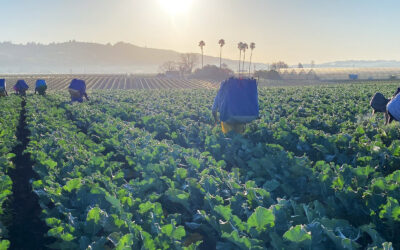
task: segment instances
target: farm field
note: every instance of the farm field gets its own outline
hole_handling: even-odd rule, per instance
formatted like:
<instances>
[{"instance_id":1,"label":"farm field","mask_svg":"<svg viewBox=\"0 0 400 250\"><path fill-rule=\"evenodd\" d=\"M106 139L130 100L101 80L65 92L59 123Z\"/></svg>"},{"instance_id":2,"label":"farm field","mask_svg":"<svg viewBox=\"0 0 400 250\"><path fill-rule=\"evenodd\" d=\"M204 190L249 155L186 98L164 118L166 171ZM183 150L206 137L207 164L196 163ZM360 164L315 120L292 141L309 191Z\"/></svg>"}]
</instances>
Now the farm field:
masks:
<instances>
[{"instance_id":1,"label":"farm field","mask_svg":"<svg viewBox=\"0 0 400 250\"><path fill-rule=\"evenodd\" d=\"M124 75L2 75L0 78L5 78L7 82L7 90L11 91L13 86L18 79L24 79L30 87L30 91L34 91L35 83L37 79L42 79L46 80L48 86L48 90L60 90L67 89L72 79L78 78L86 81L88 91L89 90L114 89L122 89L126 90L133 89L183 89L188 88L192 89L203 88L208 89L215 88L216 84L205 80L185 79L160 78L153 76L146 76L134 75L130 76Z\"/></svg>"},{"instance_id":2,"label":"farm field","mask_svg":"<svg viewBox=\"0 0 400 250\"><path fill-rule=\"evenodd\" d=\"M32 249L54 248L59 249L400 249L400 128L398 124L384 125L383 114L372 117L368 101L377 90L390 97L395 91L400 82L381 82L320 86L259 88L260 118L247 126L244 135L222 134L220 126L214 126L210 109L217 89L101 90L89 91L90 101L71 105L67 91L50 92L47 96L28 95L23 99L14 95L0 99L0 154L1 249L9 247L17 249L31 244ZM34 227L38 234L31 236L17 229ZM33 209L18 209L23 204Z\"/></svg>"}]
</instances>

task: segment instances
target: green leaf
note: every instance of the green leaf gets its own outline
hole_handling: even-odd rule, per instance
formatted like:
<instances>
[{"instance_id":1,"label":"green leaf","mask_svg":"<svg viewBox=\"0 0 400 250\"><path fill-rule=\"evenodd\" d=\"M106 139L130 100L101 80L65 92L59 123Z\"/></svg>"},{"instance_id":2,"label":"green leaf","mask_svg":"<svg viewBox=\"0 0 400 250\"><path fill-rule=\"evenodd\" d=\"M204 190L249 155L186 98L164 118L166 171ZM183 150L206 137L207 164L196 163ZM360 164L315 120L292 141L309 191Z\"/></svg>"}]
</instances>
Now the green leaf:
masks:
<instances>
[{"instance_id":1,"label":"green leaf","mask_svg":"<svg viewBox=\"0 0 400 250\"><path fill-rule=\"evenodd\" d=\"M168 224L163 226L162 225L161 232L165 234L169 237L171 237L172 236L173 226L172 224Z\"/></svg>"},{"instance_id":2,"label":"green leaf","mask_svg":"<svg viewBox=\"0 0 400 250\"><path fill-rule=\"evenodd\" d=\"M181 190L172 188L169 188L165 193L165 194L168 198L170 200L173 202L174 202L178 203L182 205L188 210L190 210L190 205L188 201L189 199L190 194Z\"/></svg>"},{"instance_id":3,"label":"green leaf","mask_svg":"<svg viewBox=\"0 0 400 250\"><path fill-rule=\"evenodd\" d=\"M6 155L6 159L8 159L8 160L16 156L14 153L9 153Z\"/></svg>"},{"instance_id":4,"label":"green leaf","mask_svg":"<svg viewBox=\"0 0 400 250\"><path fill-rule=\"evenodd\" d=\"M102 211L101 210L99 207L95 207L93 208L88 212L86 220L89 221L93 220L96 224L100 221L100 215Z\"/></svg>"},{"instance_id":5,"label":"green leaf","mask_svg":"<svg viewBox=\"0 0 400 250\"><path fill-rule=\"evenodd\" d=\"M259 231L263 231L265 230L267 225L274 227L275 223L275 217L272 211L263 207L258 207L256 208L254 213L249 217L247 223L249 227L250 228L254 227Z\"/></svg>"},{"instance_id":6,"label":"green leaf","mask_svg":"<svg viewBox=\"0 0 400 250\"><path fill-rule=\"evenodd\" d=\"M33 188L36 189L43 188L43 181L41 180L36 180L38 181L34 181L32 184Z\"/></svg>"},{"instance_id":7,"label":"green leaf","mask_svg":"<svg viewBox=\"0 0 400 250\"><path fill-rule=\"evenodd\" d=\"M344 180L342 176L340 174L339 176L335 178L332 184L332 187L335 189L339 189L339 190L343 189L344 184Z\"/></svg>"},{"instance_id":8,"label":"green leaf","mask_svg":"<svg viewBox=\"0 0 400 250\"><path fill-rule=\"evenodd\" d=\"M89 163L90 165L95 167L98 168L103 168L105 165L105 163L102 157L93 157L90 161Z\"/></svg>"},{"instance_id":9,"label":"green leaf","mask_svg":"<svg viewBox=\"0 0 400 250\"><path fill-rule=\"evenodd\" d=\"M388 197L388 202L384 205L382 205L379 215L380 218L383 219L385 218L389 220L389 222L394 221L400 221L400 211L399 202L395 199L391 197Z\"/></svg>"},{"instance_id":10,"label":"green leaf","mask_svg":"<svg viewBox=\"0 0 400 250\"><path fill-rule=\"evenodd\" d=\"M52 169L56 167L57 166L57 162L54 161L50 159L47 160L41 163L46 166L50 169Z\"/></svg>"},{"instance_id":11,"label":"green leaf","mask_svg":"<svg viewBox=\"0 0 400 250\"><path fill-rule=\"evenodd\" d=\"M377 178L372 181L372 183L371 187L373 191L378 192L383 192L385 190L386 186L386 182L384 178L380 177L381 178Z\"/></svg>"},{"instance_id":12,"label":"green leaf","mask_svg":"<svg viewBox=\"0 0 400 250\"><path fill-rule=\"evenodd\" d=\"M311 240L311 233L307 232L303 225L298 225L294 227L293 226L286 232L285 232L283 236L286 240L297 243L301 243L302 242Z\"/></svg>"},{"instance_id":13,"label":"green leaf","mask_svg":"<svg viewBox=\"0 0 400 250\"><path fill-rule=\"evenodd\" d=\"M175 225L173 224L168 224L161 227L161 232L168 236L169 237L177 240L181 240L182 238L186 236L186 232L183 226L175 227Z\"/></svg>"},{"instance_id":14,"label":"green leaf","mask_svg":"<svg viewBox=\"0 0 400 250\"><path fill-rule=\"evenodd\" d=\"M71 192L73 190L78 190L82 185L81 181L82 182L80 178L76 178L76 179L69 180L63 188L65 190L69 192Z\"/></svg>"},{"instance_id":15,"label":"green leaf","mask_svg":"<svg viewBox=\"0 0 400 250\"><path fill-rule=\"evenodd\" d=\"M259 247L259 243L260 245L261 241L255 239L251 239L247 237L243 236L241 238L238 233L238 231L234 230L229 234L225 232L222 234L222 238L223 238L228 240L237 246L239 248L234 248L237 249L262 249L264 248Z\"/></svg>"},{"instance_id":16,"label":"green leaf","mask_svg":"<svg viewBox=\"0 0 400 250\"><path fill-rule=\"evenodd\" d=\"M141 203L139 206L139 213L143 214L147 212L153 208L154 206L154 204L148 201L144 203Z\"/></svg>"},{"instance_id":17,"label":"green leaf","mask_svg":"<svg viewBox=\"0 0 400 250\"><path fill-rule=\"evenodd\" d=\"M119 199L115 197L110 195L106 195L105 199L112 205L112 207L120 211L122 209L121 204Z\"/></svg>"},{"instance_id":18,"label":"green leaf","mask_svg":"<svg viewBox=\"0 0 400 250\"><path fill-rule=\"evenodd\" d=\"M145 231L141 231L141 233L143 241L144 249L156 249L155 244L153 240L151 235Z\"/></svg>"},{"instance_id":19,"label":"green leaf","mask_svg":"<svg viewBox=\"0 0 400 250\"><path fill-rule=\"evenodd\" d=\"M356 132L361 135L365 134L365 129L364 131L363 127L359 126L356 128Z\"/></svg>"},{"instance_id":20,"label":"green leaf","mask_svg":"<svg viewBox=\"0 0 400 250\"><path fill-rule=\"evenodd\" d=\"M68 233L63 234L61 235L61 239L65 241L71 241L75 239L75 238L72 234Z\"/></svg>"},{"instance_id":21,"label":"green leaf","mask_svg":"<svg viewBox=\"0 0 400 250\"><path fill-rule=\"evenodd\" d=\"M180 179L185 179L187 176L187 170L183 168L177 168L176 171L177 177L178 175Z\"/></svg>"},{"instance_id":22,"label":"green leaf","mask_svg":"<svg viewBox=\"0 0 400 250\"><path fill-rule=\"evenodd\" d=\"M223 217L225 221L228 221L230 219L232 214L231 209L229 206L225 206L219 205L215 207L214 210Z\"/></svg>"},{"instance_id":23,"label":"green leaf","mask_svg":"<svg viewBox=\"0 0 400 250\"><path fill-rule=\"evenodd\" d=\"M184 237L186 236L186 232L183 226L180 226L176 228L175 229L172 236L175 239L180 240Z\"/></svg>"},{"instance_id":24,"label":"green leaf","mask_svg":"<svg viewBox=\"0 0 400 250\"><path fill-rule=\"evenodd\" d=\"M61 235L60 234L63 232L64 228L61 226L57 226L59 227L52 228L48 231L48 235L53 237L57 237Z\"/></svg>"},{"instance_id":25,"label":"green leaf","mask_svg":"<svg viewBox=\"0 0 400 250\"><path fill-rule=\"evenodd\" d=\"M134 238L132 234L127 234L122 237L121 238L118 243L116 247L116 250L127 250L132 249L132 245L134 244L133 240Z\"/></svg>"},{"instance_id":26,"label":"green leaf","mask_svg":"<svg viewBox=\"0 0 400 250\"><path fill-rule=\"evenodd\" d=\"M2 240L0 243L0 250L5 250L9 248L10 246L10 242L7 240Z\"/></svg>"},{"instance_id":27,"label":"green leaf","mask_svg":"<svg viewBox=\"0 0 400 250\"><path fill-rule=\"evenodd\" d=\"M193 167L196 167L194 168L198 169L200 168L200 164L199 160L193 157L189 157L187 160L187 161L189 164L190 165Z\"/></svg>"},{"instance_id":28,"label":"green leaf","mask_svg":"<svg viewBox=\"0 0 400 250\"><path fill-rule=\"evenodd\" d=\"M61 224L61 220L60 220L56 218L47 218L45 221L48 226L51 227L57 226Z\"/></svg>"}]
</instances>

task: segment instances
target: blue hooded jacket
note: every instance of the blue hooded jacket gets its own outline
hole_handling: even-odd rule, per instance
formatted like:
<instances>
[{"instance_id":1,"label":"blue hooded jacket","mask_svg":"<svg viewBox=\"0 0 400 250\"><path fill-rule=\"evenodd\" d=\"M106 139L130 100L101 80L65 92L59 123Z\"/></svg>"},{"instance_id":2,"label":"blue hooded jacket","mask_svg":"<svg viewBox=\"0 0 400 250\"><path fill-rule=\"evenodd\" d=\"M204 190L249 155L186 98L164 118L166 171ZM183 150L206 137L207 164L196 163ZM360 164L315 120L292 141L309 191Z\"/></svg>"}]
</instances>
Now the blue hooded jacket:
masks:
<instances>
[{"instance_id":1,"label":"blue hooded jacket","mask_svg":"<svg viewBox=\"0 0 400 250\"><path fill-rule=\"evenodd\" d=\"M222 122L233 123L247 123L253 121L259 117L259 113L258 94L257 83L255 79L251 79L247 78L243 79L235 78L232 77L222 82L220 88L216 97L214 101L213 108L213 112L218 111L220 112L220 119Z\"/></svg>"},{"instance_id":2,"label":"blue hooded jacket","mask_svg":"<svg viewBox=\"0 0 400 250\"><path fill-rule=\"evenodd\" d=\"M4 79L0 79L0 88L1 88L5 89L6 87L6 80Z\"/></svg>"},{"instance_id":3,"label":"blue hooded jacket","mask_svg":"<svg viewBox=\"0 0 400 250\"><path fill-rule=\"evenodd\" d=\"M36 82L36 88L43 86L46 86L46 81L41 79L38 79Z\"/></svg>"},{"instance_id":4,"label":"blue hooded jacket","mask_svg":"<svg viewBox=\"0 0 400 250\"><path fill-rule=\"evenodd\" d=\"M81 94L82 96L86 91L86 85L84 80L74 79L70 82L69 89L73 89L79 91Z\"/></svg>"},{"instance_id":5,"label":"blue hooded jacket","mask_svg":"<svg viewBox=\"0 0 400 250\"><path fill-rule=\"evenodd\" d=\"M25 81L23 80L18 80L14 87L18 90L21 91L21 90L25 90L29 89L29 87Z\"/></svg>"}]
</instances>

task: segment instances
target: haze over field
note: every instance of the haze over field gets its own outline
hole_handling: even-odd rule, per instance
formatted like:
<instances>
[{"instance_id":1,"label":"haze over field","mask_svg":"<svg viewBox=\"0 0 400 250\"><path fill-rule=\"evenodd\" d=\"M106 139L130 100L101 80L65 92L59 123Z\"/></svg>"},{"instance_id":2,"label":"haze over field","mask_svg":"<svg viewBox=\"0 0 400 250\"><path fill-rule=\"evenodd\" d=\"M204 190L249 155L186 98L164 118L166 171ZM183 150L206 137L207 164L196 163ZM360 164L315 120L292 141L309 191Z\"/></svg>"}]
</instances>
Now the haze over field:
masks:
<instances>
[{"instance_id":1,"label":"haze over field","mask_svg":"<svg viewBox=\"0 0 400 250\"><path fill-rule=\"evenodd\" d=\"M238 60L239 54L237 47L238 42L256 42L253 61L265 64L281 60L293 66L300 62L305 66L313 60L316 64L339 65L335 61L358 60L357 66L369 66L359 60L386 60L371 65L395 67L399 64L393 60L400 60L400 40L398 11L400 6L400 2L393 0L378 1L372 0L343 0L331 1L309 0L302 1L288 0L275 1L269 0L145 0L120 0L116 1L100 0L71 0L65 1L43 0L18 0L0 0L0 7L2 11L0 41L10 41L17 44L32 42L48 44L53 42L62 43L72 40L105 44L115 44L121 41L145 48L154 48L166 50L146 50L146 58L141 54L130 54L132 59L126 59L126 54L120 56L119 61L129 60L129 64L120 64L111 58L106 64L114 63L119 72L127 71L125 65L135 72L155 71L162 57L172 58L178 55L174 51L182 53L192 52L199 53L198 41L205 40L204 54L215 58L206 58L205 63L218 63L219 51L218 40L222 38L227 41L223 49L223 57L233 60ZM30 57L28 61L23 57L17 66L18 60L9 59L19 54L4 54L3 47L2 58L3 72L6 64L12 71L19 72L27 69L23 64L30 60L35 62L38 68L30 67L28 71L38 70L63 72L71 70L93 72L103 65L102 61L94 65L84 64L94 58L86 53L80 54L77 62L71 59L72 55L64 54L56 58ZM53 66L57 69L44 69L48 64ZM101 54L108 54L109 50L105 49ZM102 71L114 71L111 67ZM343 62L349 66L355 63ZM226 60L228 65L235 62ZM33 48L27 53L35 53ZM86 54L89 58L81 58ZM102 59L109 58L99 55Z\"/></svg>"},{"instance_id":2,"label":"haze over field","mask_svg":"<svg viewBox=\"0 0 400 250\"><path fill-rule=\"evenodd\" d=\"M162 64L167 61L180 61L180 53L170 50L155 49L139 47L131 44L119 42L113 45L109 44L87 43L71 41L71 42L52 44L47 45L30 43L25 45L6 43L0 43L0 73L158 73ZM205 56L204 61L208 64L219 65L220 58L215 57ZM237 61L225 59L222 61L229 67L235 69L237 65ZM256 68L261 69L268 67L266 64L255 63ZM197 58L201 57L198 53ZM197 65L199 67L199 59Z\"/></svg>"},{"instance_id":3,"label":"haze over field","mask_svg":"<svg viewBox=\"0 0 400 250\"><path fill-rule=\"evenodd\" d=\"M180 53L170 50L145 48L126 43L106 44L73 42L55 43L47 45L30 43L25 45L20 44L0 43L0 73L78 73L104 73L108 74L133 73L156 73L160 72L160 65L167 61L180 61ZM347 67L372 67L376 68L389 67L400 67L400 61L338 61L314 65L319 68ZM204 60L205 64L219 65L219 57L204 56ZM223 58L223 62L230 68L236 70L238 61ZM258 63L254 63L256 69L265 69L269 68L269 64ZM196 67L200 67L199 61ZM304 64L305 68L310 65ZM292 65L292 67L297 67L297 65ZM196 55L199 59L200 54Z\"/></svg>"}]
</instances>

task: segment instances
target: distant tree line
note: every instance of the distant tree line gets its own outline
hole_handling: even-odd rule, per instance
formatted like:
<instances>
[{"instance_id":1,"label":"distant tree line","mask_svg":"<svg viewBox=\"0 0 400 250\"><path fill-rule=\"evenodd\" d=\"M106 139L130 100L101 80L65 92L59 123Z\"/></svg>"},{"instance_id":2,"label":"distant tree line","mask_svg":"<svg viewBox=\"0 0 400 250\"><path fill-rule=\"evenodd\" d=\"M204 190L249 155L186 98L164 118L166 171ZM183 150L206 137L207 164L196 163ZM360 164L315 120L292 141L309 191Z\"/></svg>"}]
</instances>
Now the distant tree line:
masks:
<instances>
[{"instance_id":1,"label":"distant tree line","mask_svg":"<svg viewBox=\"0 0 400 250\"><path fill-rule=\"evenodd\" d=\"M181 54L180 59L179 61L168 61L164 63L160 66L159 70L161 73L174 72L178 72L182 76L186 75L191 74L198 63L198 58L196 54L192 53L184 53L186 54Z\"/></svg>"},{"instance_id":2,"label":"distant tree line","mask_svg":"<svg viewBox=\"0 0 400 250\"><path fill-rule=\"evenodd\" d=\"M204 48L206 44L202 39L198 44L201 51L201 68L194 70L199 61L198 57L192 53L181 54L180 60L176 62L172 61L168 61L160 66L161 75L175 77L188 77L186 76L207 79L223 80L230 76L234 75L234 72L222 63L222 49L226 44L224 39L220 39L218 42L220 49L220 63L219 67L212 65L204 65ZM238 72L240 77L242 73L248 72L245 69L246 52L249 48L251 51L249 63L248 74L250 78L251 74L251 70L253 51L256 46L254 42L250 43L250 47L247 43L239 42L237 46L239 50L239 59ZM254 72L253 76L269 79L281 79L279 72L279 70L289 68L289 65L283 61L272 62L269 70L260 70ZM297 68L304 68L303 63L298 63ZM310 65L314 68L314 61L312 61Z\"/></svg>"},{"instance_id":3,"label":"distant tree line","mask_svg":"<svg viewBox=\"0 0 400 250\"><path fill-rule=\"evenodd\" d=\"M222 81L234 75L234 72L230 69L228 68L226 64L221 64L221 68L216 66L217 65L206 65L200 69L196 69L194 73L191 76L192 78L201 79L213 80L218 81Z\"/></svg>"}]
</instances>

